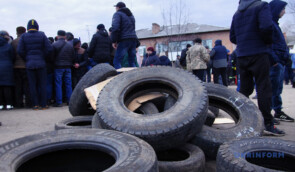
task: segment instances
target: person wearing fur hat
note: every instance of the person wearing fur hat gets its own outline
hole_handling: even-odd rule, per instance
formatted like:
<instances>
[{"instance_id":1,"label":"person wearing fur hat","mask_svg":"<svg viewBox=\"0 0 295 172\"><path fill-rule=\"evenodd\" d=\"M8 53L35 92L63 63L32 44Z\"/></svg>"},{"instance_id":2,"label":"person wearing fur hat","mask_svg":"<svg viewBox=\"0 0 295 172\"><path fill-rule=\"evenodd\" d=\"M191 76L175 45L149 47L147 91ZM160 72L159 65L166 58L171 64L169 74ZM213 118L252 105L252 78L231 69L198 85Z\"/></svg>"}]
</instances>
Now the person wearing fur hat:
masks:
<instances>
[{"instance_id":1,"label":"person wearing fur hat","mask_svg":"<svg viewBox=\"0 0 295 172\"><path fill-rule=\"evenodd\" d=\"M128 53L128 57L129 67L135 67L135 63L134 59L136 59L136 48L138 44L138 41L135 30L135 18L129 8L126 8L126 4L123 2L119 2L115 5L116 9L116 13L113 15L112 24L112 29L111 38L113 45L113 46L116 50L115 56L114 59L114 66L117 70L118 69L122 67L121 64L123 60L126 53Z\"/></svg>"},{"instance_id":2,"label":"person wearing fur hat","mask_svg":"<svg viewBox=\"0 0 295 172\"><path fill-rule=\"evenodd\" d=\"M14 84L13 69L13 63L15 56L12 46L7 42L10 40L9 34L5 31L0 31L0 110L6 109L9 110L13 109L13 88Z\"/></svg>"},{"instance_id":3,"label":"person wearing fur hat","mask_svg":"<svg viewBox=\"0 0 295 172\"><path fill-rule=\"evenodd\" d=\"M89 46L88 53L90 58L93 58L94 64L107 63L111 64L111 54L113 49L112 46L111 40L103 24L99 24L97 27L97 31L93 36Z\"/></svg>"},{"instance_id":4,"label":"person wearing fur hat","mask_svg":"<svg viewBox=\"0 0 295 172\"><path fill-rule=\"evenodd\" d=\"M161 63L159 58L156 54L156 52L153 47L149 47L147 50L147 52L142 62L142 67L147 66L153 66L160 65L160 63Z\"/></svg>"},{"instance_id":5,"label":"person wearing fur hat","mask_svg":"<svg viewBox=\"0 0 295 172\"><path fill-rule=\"evenodd\" d=\"M28 79L29 85L32 104L34 110L38 110L40 108L44 110L48 108L47 103L47 79L46 64L46 60L49 56L52 51L52 47L47 37L44 33L39 31L39 26L36 20L33 19L28 21L27 30L28 32L23 34L20 39L17 50L18 54L25 60L26 64L26 68Z\"/></svg>"},{"instance_id":6,"label":"person wearing fur hat","mask_svg":"<svg viewBox=\"0 0 295 172\"><path fill-rule=\"evenodd\" d=\"M79 81L85 74L87 72L88 58L87 51L83 48L81 48L81 42L79 39L75 38L73 41L73 44L75 51L74 65L72 71L72 80L73 88L75 88L75 87Z\"/></svg>"},{"instance_id":7,"label":"person wearing fur hat","mask_svg":"<svg viewBox=\"0 0 295 172\"><path fill-rule=\"evenodd\" d=\"M14 40L13 40L11 44L15 52L16 56L15 62L14 65L14 71L15 87L14 91L15 105L16 108L30 107L31 105L30 95L29 90L28 80L27 76L26 67L24 59L20 57L17 53L17 49L20 38L22 35L22 34L26 33L26 28L21 26L16 28L17 38ZM23 99L23 98L25 95L25 105Z\"/></svg>"}]
</instances>

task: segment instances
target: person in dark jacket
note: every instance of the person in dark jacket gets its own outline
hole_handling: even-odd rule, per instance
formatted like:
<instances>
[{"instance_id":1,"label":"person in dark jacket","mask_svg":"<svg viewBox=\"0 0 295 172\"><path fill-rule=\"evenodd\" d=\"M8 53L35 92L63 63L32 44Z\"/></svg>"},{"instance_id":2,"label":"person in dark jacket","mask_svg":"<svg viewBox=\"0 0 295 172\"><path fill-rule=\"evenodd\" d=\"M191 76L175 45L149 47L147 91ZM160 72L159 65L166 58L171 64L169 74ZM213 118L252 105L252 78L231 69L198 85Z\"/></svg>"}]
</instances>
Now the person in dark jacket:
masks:
<instances>
[{"instance_id":1,"label":"person in dark jacket","mask_svg":"<svg viewBox=\"0 0 295 172\"><path fill-rule=\"evenodd\" d=\"M123 59L126 54L127 53L128 53L129 63L129 67L135 67L135 63L134 60L136 57L136 47L138 43L138 42L135 30L135 19L133 15L123 2L120 2L115 5L116 9L117 12L113 15L112 24L112 29L111 38L113 45L114 48L117 49L115 54L114 61L114 67L117 69L121 68L121 64Z\"/></svg>"},{"instance_id":2,"label":"person in dark jacket","mask_svg":"<svg viewBox=\"0 0 295 172\"><path fill-rule=\"evenodd\" d=\"M161 52L159 56L161 57L159 57L160 63L159 65L164 66L171 66L172 68L172 64L168 57L166 56L165 52L162 52L162 54Z\"/></svg>"},{"instance_id":3,"label":"person in dark jacket","mask_svg":"<svg viewBox=\"0 0 295 172\"><path fill-rule=\"evenodd\" d=\"M15 105L16 108L31 107L31 104L29 87L27 75L25 62L17 53L17 49L20 38L22 34L26 33L26 28L21 26L16 28L17 38L14 40L13 40L11 44L13 48L16 55L16 57L14 65L14 71L15 87L14 91ZM23 99L23 98L25 95L25 105Z\"/></svg>"},{"instance_id":4,"label":"person in dark jacket","mask_svg":"<svg viewBox=\"0 0 295 172\"><path fill-rule=\"evenodd\" d=\"M28 32L22 35L19 42L17 51L20 56L25 60L30 90L32 105L34 110L38 110L40 105L43 110L48 108L47 103L46 87L47 83L46 64L46 59L52 51L52 47L48 40L46 36L43 32L39 32L39 26L36 20L33 19L28 22L27 28Z\"/></svg>"},{"instance_id":5,"label":"person in dark jacket","mask_svg":"<svg viewBox=\"0 0 295 172\"><path fill-rule=\"evenodd\" d=\"M180 64L184 67L186 67L187 66L186 61L187 52L192 45L191 44L187 44L185 49L182 50L180 60Z\"/></svg>"},{"instance_id":6,"label":"person in dark jacket","mask_svg":"<svg viewBox=\"0 0 295 172\"><path fill-rule=\"evenodd\" d=\"M93 35L88 51L89 57L92 58L95 63L95 64L106 63L111 63L111 57L112 47L112 43L107 31L106 30L104 25L103 24L99 24L97 27L97 33Z\"/></svg>"},{"instance_id":7,"label":"person in dark jacket","mask_svg":"<svg viewBox=\"0 0 295 172\"><path fill-rule=\"evenodd\" d=\"M71 45L65 41L66 36L66 32L62 30L58 30L58 41L57 41L53 44L55 63L55 72L54 70L55 76L55 84L56 98L56 102L55 107L62 107L62 98L63 92L62 86L64 83L65 87L67 103L69 102L72 92L72 87L71 68L74 63L75 52L74 51L73 45Z\"/></svg>"},{"instance_id":8,"label":"person in dark jacket","mask_svg":"<svg viewBox=\"0 0 295 172\"><path fill-rule=\"evenodd\" d=\"M294 119L289 116L282 111L282 100L281 96L283 89L284 71L284 67L288 62L290 54L289 55L289 50L287 46L285 38L279 26L278 22L280 18L282 18L285 13L285 8L287 5L287 3L283 1L279 0L272 0L269 5L271 9L274 29L273 35L272 54L271 52L273 63L274 65L271 67L270 72L270 77L272 85L272 109L275 111L274 118L278 120L283 121L294 122Z\"/></svg>"},{"instance_id":9,"label":"person in dark jacket","mask_svg":"<svg viewBox=\"0 0 295 172\"><path fill-rule=\"evenodd\" d=\"M149 47L147 50L147 52L142 62L142 67L147 66L153 66L160 65L161 61L160 63L159 57L156 54L156 52L153 47Z\"/></svg>"},{"instance_id":10,"label":"person in dark jacket","mask_svg":"<svg viewBox=\"0 0 295 172\"><path fill-rule=\"evenodd\" d=\"M74 66L72 72L72 80L73 88L75 88L75 87L79 81L85 74L88 70L87 68L88 62L88 57L87 52L85 49L81 48L81 43L79 39L75 38L73 41L73 44L75 51Z\"/></svg>"},{"instance_id":11,"label":"person in dark jacket","mask_svg":"<svg viewBox=\"0 0 295 172\"><path fill-rule=\"evenodd\" d=\"M238 64L240 75L240 92L247 97L253 93L254 87L254 82L253 78L255 79L258 97L258 106L264 118L265 127L266 127L265 133L272 135L281 136L285 134L284 132L275 127L274 128L273 118L271 114L271 102L272 92L269 74L270 68L269 56L270 52L270 46L272 43L272 39L273 27L271 11L268 3L260 0L241 0L237 11L234 15L232 21L230 33L230 38L231 42L237 45L236 51Z\"/></svg>"},{"instance_id":12,"label":"person in dark jacket","mask_svg":"<svg viewBox=\"0 0 295 172\"><path fill-rule=\"evenodd\" d=\"M6 109L9 110L13 109L13 89L14 83L13 70L13 66L15 55L12 47L8 42L10 38L9 39L9 34L5 31L0 31L0 110Z\"/></svg>"},{"instance_id":13,"label":"person in dark jacket","mask_svg":"<svg viewBox=\"0 0 295 172\"><path fill-rule=\"evenodd\" d=\"M222 45L222 41L220 40L216 40L215 43L215 47L211 50L210 55L211 61L212 59L213 73L213 79L215 84L218 84L219 82L219 76L221 76L223 85L226 86L228 86L227 81L227 72L226 74L227 66L227 49Z\"/></svg>"}]
</instances>

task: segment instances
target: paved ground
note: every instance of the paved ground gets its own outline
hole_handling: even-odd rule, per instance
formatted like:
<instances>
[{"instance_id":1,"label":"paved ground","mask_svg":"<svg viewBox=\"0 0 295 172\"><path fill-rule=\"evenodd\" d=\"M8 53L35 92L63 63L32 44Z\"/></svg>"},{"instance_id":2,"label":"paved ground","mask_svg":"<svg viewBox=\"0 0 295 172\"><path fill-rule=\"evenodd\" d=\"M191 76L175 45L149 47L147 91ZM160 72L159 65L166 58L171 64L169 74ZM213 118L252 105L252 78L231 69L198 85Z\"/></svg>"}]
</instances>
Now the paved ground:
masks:
<instances>
[{"instance_id":1,"label":"paved ground","mask_svg":"<svg viewBox=\"0 0 295 172\"><path fill-rule=\"evenodd\" d=\"M8 111L0 111L0 121L2 122L2 126L0 128L0 144L14 139L28 135L34 134L47 131L54 130L54 124L59 121L71 117L67 106L60 108L53 108L53 107L48 110L42 111L34 111L30 109L24 109ZM295 89L291 88L291 84L286 86L284 86L284 90L282 95L284 106L284 111L295 119ZM295 141L295 123L281 122L281 124L277 127L286 131L286 136L280 138L284 139L291 140ZM214 171L214 161L207 162L208 171ZM235 89L232 85L230 89ZM256 100L253 101L256 103Z\"/></svg>"}]
</instances>

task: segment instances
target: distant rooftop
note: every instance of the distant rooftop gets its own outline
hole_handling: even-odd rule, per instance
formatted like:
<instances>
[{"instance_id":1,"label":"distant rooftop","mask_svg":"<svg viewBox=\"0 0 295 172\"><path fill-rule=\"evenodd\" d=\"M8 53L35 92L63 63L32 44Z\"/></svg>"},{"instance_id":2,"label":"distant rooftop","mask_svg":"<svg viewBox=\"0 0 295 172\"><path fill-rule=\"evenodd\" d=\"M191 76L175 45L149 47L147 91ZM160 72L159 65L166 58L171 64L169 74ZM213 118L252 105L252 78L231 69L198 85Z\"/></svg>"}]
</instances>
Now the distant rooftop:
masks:
<instances>
[{"instance_id":1,"label":"distant rooftop","mask_svg":"<svg viewBox=\"0 0 295 172\"><path fill-rule=\"evenodd\" d=\"M153 34L153 29L141 29L136 31L138 38L141 39L154 38L161 37L172 36L182 34L189 34L204 33L209 32L224 31L228 31L231 29L230 28L214 26L210 25L201 24L201 25L194 23L189 23L185 25L161 26L159 26L159 30L156 34L155 31Z\"/></svg>"}]
</instances>

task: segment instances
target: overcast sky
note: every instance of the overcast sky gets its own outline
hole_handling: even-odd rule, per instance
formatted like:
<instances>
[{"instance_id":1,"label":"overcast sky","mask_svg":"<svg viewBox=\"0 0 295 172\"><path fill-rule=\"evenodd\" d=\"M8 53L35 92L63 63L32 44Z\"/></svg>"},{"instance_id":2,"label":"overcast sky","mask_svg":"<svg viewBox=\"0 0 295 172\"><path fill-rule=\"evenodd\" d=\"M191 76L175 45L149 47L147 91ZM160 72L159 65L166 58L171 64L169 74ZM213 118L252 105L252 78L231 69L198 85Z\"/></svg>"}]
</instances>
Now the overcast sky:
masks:
<instances>
[{"instance_id":1,"label":"overcast sky","mask_svg":"<svg viewBox=\"0 0 295 172\"><path fill-rule=\"evenodd\" d=\"M16 37L15 28L18 26L27 26L27 22L31 19L35 19L39 24L41 31L44 31L47 36L56 36L57 30L61 29L72 32L76 37L80 37L83 42L89 42L89 33L91 38L96 31L96 26L102 22L108 29L111 25L112 17L115 11L115 7L113 7L119 0L34 0L25 1L21 0L11 0L7 1L1 0L0 13L1 15L0 30L6 30L14 37ZM190 23L207 24L217 26L230 27L232 17L236 10L238 5L238 0L183 0L182 2L186 3L190 15L188 18ZM168 9L169 3L173 0L125 0L127 7L131 9L136 19L136 29L151 28L152 23L164 24L162 14L163 9ZM291 17L287 15L283 19L281 23L285 23L290 21Z\"/></svg>"}]
</instances>

